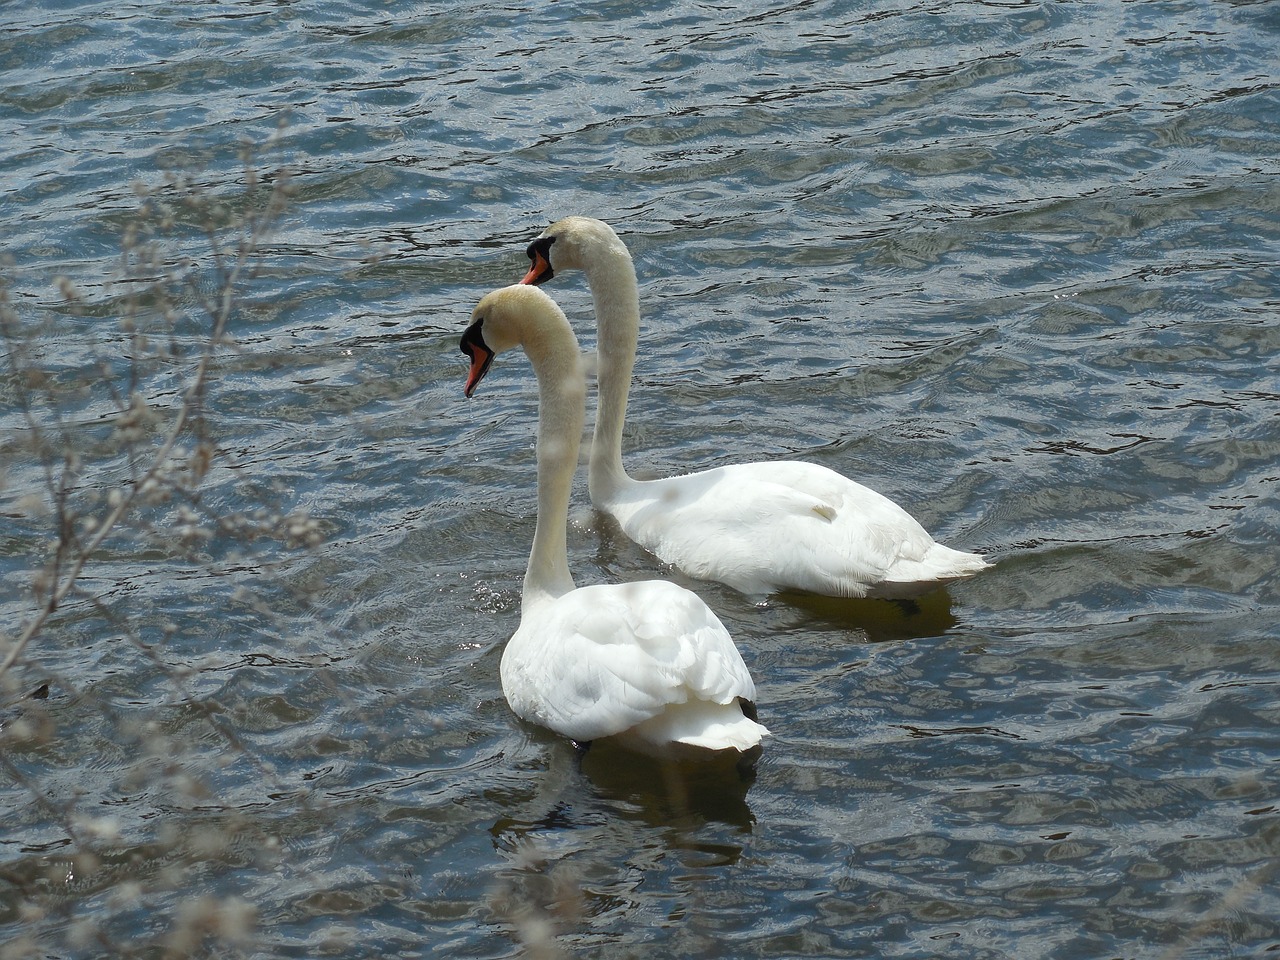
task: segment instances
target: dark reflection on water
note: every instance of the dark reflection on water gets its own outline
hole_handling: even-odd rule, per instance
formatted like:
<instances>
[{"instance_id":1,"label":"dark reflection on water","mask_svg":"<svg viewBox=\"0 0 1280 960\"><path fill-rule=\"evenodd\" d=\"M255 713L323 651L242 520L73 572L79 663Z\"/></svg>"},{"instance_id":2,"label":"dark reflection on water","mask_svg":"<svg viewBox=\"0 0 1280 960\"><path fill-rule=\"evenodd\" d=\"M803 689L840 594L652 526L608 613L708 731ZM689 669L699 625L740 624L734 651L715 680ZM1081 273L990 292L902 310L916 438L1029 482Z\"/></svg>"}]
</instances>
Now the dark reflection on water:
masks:
<instances>
[{"instance_id":1,"label":"dark reflection on water","mask_svg":"<svg viewBox=\"0 0 1280 960\"><path fill-rule=\"evenodd\" d=\"M733 758L720 758L709 763L662 761L606 745L593 747L584 755L565 758L566 744L557 744L551 760L552 768L535 802L547 805L544 813L530 820L500 819L492 829L499 849L510 851L540 836L591 825L607 824L620 817L648 827L686 833L695 847L699 827L712 822L749 834L753 820L747 797L755 773L740 771ZM737 859L740 849L730 859Z\"/></svg>"},{"instance_id":2,"label":"dark reflection on water","mask_svg":"<svg viewBox=\"0 0 1280 960\"><path fill-rule=\"evenodd\" d=\"M220 533L178 549L176 509L109 540L0 695L0 941L13 956L179 955L260 956L951 956L1005 958L1256 956L1279 949L1276 691L1280 689L1276 394L1279 302L1275 4L975 4L632 5L515 8L459 2L391 14L319 3L9 11L0 163L6 172L0 275L84 459L78 503L102 506L125 476L102 365L128 377L119 248L142 182L179 167L231 207L244 176L236 145L287 125L276 159L294 168L291 205L246 289L206 400L219 452L200 501L211 516L264 511L315 518L325 542L312 551ZM464 403L457 337L478 297L524 273L523 247L545 224L575 212L617 224L638 263L644 324L625 442L629 466L640 477L770 457L813 459L895 498L942 541L996 558L993 571L908 605L786 596L757 607L729 590L676 577L590 511L580 477L569 538L579 583L670 577L701 594L735 635L758 682L761 719L773 731L753 782L601 752L577 763L570 746L511 717L497 682L501 645L514 628L533 521L533 384L521 359L482 398ZM0 391L0 624L7 636L31 613L29 587L54 542L42 486L7 342ZM155 409L171 410L189 371L166 361L136 385ZM585 285L569 274L551 290L593 346ZM213 258L195 222L172 253L210 270Z\"/></svg>"},{"instance_id":3,"label":"dark reflection on water","mask_svg":"<svg viewBox=\"0 0 1280 960\"><path fill-rule=\"evenodd\" d=\"M951 610L952 602L948 589L940 589L916 599L896 601L834 598L797 594L779 596L775 602L785 603L803 614L796 621L810 629L819 628L863 632L866 640L878 642L942 635L959 623Z\"/></svg>"}]
</instances>

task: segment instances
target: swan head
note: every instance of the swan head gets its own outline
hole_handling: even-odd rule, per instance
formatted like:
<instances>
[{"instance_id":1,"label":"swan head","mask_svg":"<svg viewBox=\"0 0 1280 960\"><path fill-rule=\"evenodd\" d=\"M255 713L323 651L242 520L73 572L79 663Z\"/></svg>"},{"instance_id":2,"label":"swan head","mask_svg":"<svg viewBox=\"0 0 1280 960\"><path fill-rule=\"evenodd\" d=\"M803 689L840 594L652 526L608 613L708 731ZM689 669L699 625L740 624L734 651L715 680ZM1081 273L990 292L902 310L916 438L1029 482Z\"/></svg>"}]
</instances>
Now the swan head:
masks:
<instances>
[{"instance_id":1,"label":"swan head","mask_svg":"<svg viewBox=\"0 0 1280 960\"><path fill-rule=\"evenodd\" d=\"M564 314L549 295L535 287L517 284L493 291L482 298L472 312L471 321L460 341L460 349L471 361L470 371L463 393L469 398L486 374L497 354L521 346L535 363L540 355L557 346L556 340L567 340L576 359L577 345Z\"/></svg>"},{"instance_id":2,"label":"swan head","mask_svg":"<svg viewBox=\"0 0 1280 960\"><path fill-rule=\"evenodd\" d=\"M572 215L554 223L528 245L526 252L532 265L521 284L537 285L552 279L556 272L573 269L584 269L591 260L593 250L603 247L619 251L629 259L626 249L613 229L607 224L597 219Z\"/></svg>"}]
</instances>

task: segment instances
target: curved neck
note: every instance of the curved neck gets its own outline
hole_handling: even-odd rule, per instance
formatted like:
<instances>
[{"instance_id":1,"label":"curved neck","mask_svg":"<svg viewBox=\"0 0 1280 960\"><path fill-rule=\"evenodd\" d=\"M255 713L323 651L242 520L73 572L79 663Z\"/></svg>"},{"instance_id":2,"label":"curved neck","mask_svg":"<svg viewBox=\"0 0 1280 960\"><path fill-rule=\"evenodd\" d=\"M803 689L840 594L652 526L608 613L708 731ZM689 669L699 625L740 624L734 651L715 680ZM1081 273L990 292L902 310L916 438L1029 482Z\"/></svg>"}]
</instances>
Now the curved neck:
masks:
<instances>
[{"instance_id":1,"label":"curved neck","mask_svg":"<svg viewBox=\"0 0 1280 960\"><path fill-rule=\"evenodd\" d=\"M619 487L629 482L622 463L622 436L629 390L636 353L639 327L639 306L636 276L630 255L620 241L616 241L600 250L600 256L591 259L586 271L597 321L598 353L598 404L590 459L589 482L591 498L597 502L608 499Z\"/></svg>"},{"instance_id":2,"label":"curved neck","mask_svg":"<svg viewBox=\"0 0 1280 960\"><path fill-rule=\"evenodd\" d=\"M556 335L523 344L533 366L539 384L539 413L537 446L538 480L537 520L533 543L523 587L523 603L526 607L533 600L557 597L575 588L568 566L566 533L569 503L584 420L585 382L577 343L566 322Z\"/></svg>"}]
</instances>

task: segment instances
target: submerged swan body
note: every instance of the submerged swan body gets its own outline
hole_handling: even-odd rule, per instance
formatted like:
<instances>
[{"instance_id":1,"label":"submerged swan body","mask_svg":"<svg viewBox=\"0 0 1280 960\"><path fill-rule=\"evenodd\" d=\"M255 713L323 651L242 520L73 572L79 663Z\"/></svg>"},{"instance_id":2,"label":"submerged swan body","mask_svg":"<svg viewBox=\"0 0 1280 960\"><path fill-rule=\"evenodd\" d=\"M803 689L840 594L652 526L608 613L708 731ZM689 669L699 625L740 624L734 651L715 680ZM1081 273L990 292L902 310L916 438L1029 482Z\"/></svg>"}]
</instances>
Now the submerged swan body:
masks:
<instances>
[{"instance_id":1,"label":"submerged swan body","mask_svg":"<svg viewBox=\"0 0 1280 960\"><path fill-rule=\"evenodd\" d=\"M694 577L722 582L756 598L776 592L797 591L843 597L911 598L989 567L983 557L938 544L910 514L886 497L823 466L799 461L770 461L733 465L659 480L639 481L628 476L622 464L621 439L639 331L639 302L634 268L627 248L608 225L592 218L570 217L553 224L528 246L531 268L522 283L539 284L568 268L586 272L598 324L599 403L590 460L590 494L596 507L614 516L627 535L664 561Z\"/></svg>"},{"instance_id":2,"label":"submerged swan body","mask_svg":"<svg viewBox=\"0 0 1280 960\"><path fill-rule=\"evenodd\" d=\"M568 506L584 417L585 385L577 342L562 312L546 294L532 287L517 285L492 292L479 302L460 347L473 361L465 392L470 397L498 352L522 346L538 376L539 396L537 524L523 588L520 625L503 650L500 673L505 698L517 716L548 728L580 744L613 736L633 749L659 754L697 747L693 752L735 750L754 760L767 729L756 722L754 683L733 640L713 612L693 593L667 581L653 581L576 587L568 568L566 535Z\"/></svg>"}]
</instances>

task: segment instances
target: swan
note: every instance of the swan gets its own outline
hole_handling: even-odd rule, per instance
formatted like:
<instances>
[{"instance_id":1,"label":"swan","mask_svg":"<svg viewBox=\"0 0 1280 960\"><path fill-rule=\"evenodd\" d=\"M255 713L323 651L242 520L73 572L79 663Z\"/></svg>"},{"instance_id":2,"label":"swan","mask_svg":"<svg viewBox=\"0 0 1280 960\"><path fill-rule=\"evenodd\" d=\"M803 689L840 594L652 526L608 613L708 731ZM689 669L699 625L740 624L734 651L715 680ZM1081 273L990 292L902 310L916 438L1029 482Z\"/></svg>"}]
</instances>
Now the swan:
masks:
<instances>
[{"instance_id":1,"label":"swan","mask_svg":"<svg viewBox=\"0 0 1280 960\"><path fill-rule=\"evenodd\" d=\"M519 626L504 648L500 668L502 690L514 714L584 745L610 736L631 749L653 755L738 750L738 763L755 761L768 730L756 720L754 683L734 641L711 609L695 593L664 580L576 587L568 567L566 530L569 501L584 420L585 382L577 341L562 311L546 293L532 286L514 285L487 294L476 307L459 347L472 361L464 392L470 398L497 354L520 345L531 361L539 387L537 520L524 581Z\"/></svg>"},{"instance_id":2,"label":"swan","mask_svg":"<svg viewBox=\"0 0 1280 960\"><path fill-rule=\"evenodd\" d=\"M589 490L593 505L616 518L624 533L660 559L694 578L719 581L755 599L790 591L841 597L911 598L989 567L984 557L938 544L908 512L886 497L823 466L799 461L767 461L730 465L669 478L641 481L627 475L622 462L622 433L639 329L639 305L635 272L629 252L610 225L596 219L573 216L555 222L527 247L531 268L521 283L538 285L564 270L579 269L586 274L597 318L599 400L589 464Z\"/></svg>"}]
</instances>

